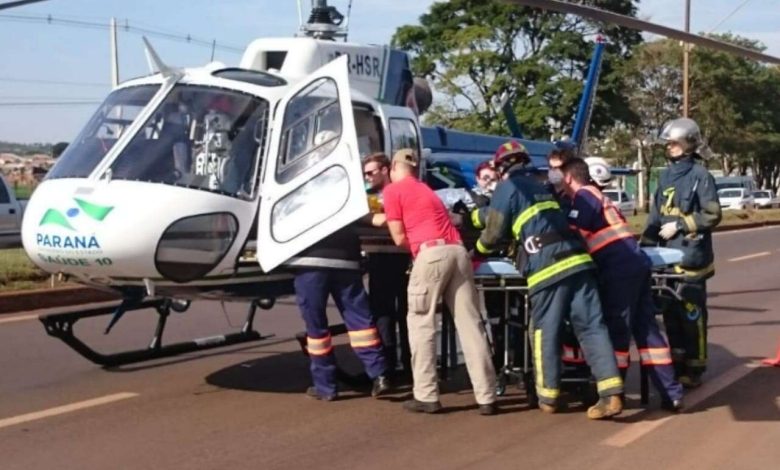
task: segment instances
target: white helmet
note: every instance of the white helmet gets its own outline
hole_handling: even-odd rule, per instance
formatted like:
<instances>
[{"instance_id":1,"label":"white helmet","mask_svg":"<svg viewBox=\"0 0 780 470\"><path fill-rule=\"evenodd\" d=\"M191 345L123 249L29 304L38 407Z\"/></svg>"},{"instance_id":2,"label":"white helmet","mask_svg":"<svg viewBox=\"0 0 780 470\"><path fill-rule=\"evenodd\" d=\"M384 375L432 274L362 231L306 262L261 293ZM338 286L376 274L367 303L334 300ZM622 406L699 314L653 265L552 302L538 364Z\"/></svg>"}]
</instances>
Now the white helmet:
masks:
<instances>
[{"instance_id":1,"label":"white helmet","mask_svg":"<svg viewBox=\"0 0 780 470\"><path fill-rule=\"evenodd\" d=\"M591 180L600 186L606 186L613 180L613 176L605 159L600 157L588 157L584 159L588 166Z\"/></svg>"}]
</instances>

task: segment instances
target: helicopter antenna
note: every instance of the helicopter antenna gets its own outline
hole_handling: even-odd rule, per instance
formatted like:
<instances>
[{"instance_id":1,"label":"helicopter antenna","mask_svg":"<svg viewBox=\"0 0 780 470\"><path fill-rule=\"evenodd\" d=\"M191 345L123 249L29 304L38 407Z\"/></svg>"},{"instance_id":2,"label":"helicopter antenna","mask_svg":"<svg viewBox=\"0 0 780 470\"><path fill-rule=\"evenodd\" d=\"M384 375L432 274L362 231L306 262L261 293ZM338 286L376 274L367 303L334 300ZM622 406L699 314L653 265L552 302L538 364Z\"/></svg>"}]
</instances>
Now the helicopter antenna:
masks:
<instances>
[{"instance_id":1,"label":"helicopter antenna","mask_svg":"<svg viewBox=\"0 0 780 470\"><path fill-rule=\"evenodd\" d=\"M144 44L146 57L151 73L160 72L165 79L179 74L178 70L169 66L163 62L147 38L144 36L142 37Z\"/></svg>"},{"instance_id":2,"label":"helicopter antenna","mask_svg":"<svg viewBox=\"0 0 780 470\"><path fill-rule=\"evenodd\" d=\"M343 28L344 30L344 42L347 42L348 34L349 30L349 26L351 15L352 4L352 0L349 0L346 18Z\"/></svg>"},{"instance_id":3,"label":"helicopter antenna","mask_svg":"<svg viewBox=\"0 0 780 470\"><path fill-rule=\"evenodd\" d=\"M337 38L345 38L347 34L345 27L342 27L345 17L334 7L328 5L326 0L312 0L312 9L307 23L301 27L301 34L315 39L334 40Z\"/></svg>"},{"instance_id":4,"label":"helicopter antenna","mask_svg":"<svg viewBox=\"0 0 780 470\"><path fill-rule=\"evenodd\" d=\"M299 20L299 30L303 28L303 21L302 10L301 1L303 0L296 0L297 7Z\"/></svg>"}]
</instances>

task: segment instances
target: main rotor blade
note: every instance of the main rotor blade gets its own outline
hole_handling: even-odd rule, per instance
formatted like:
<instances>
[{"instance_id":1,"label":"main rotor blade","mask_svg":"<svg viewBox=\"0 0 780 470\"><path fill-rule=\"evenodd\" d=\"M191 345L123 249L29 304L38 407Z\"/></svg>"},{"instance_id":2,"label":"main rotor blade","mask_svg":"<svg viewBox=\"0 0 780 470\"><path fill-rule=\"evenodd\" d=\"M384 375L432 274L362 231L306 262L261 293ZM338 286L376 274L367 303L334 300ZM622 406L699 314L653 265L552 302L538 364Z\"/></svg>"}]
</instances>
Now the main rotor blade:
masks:
<instances>
[{"instance_id":1,"label":"main rotor blade","mask_svg":"<svg viewBox=\"0 0 780 470\"><path fill-rule=\"evenodd\" d=\"M637 30L649 32L708 48L741 56L763 62L774 64L780 64L780 58L772 56L747 48L675 29L623 15L588 6L554 0L501 0L504 2L576 15Z\"/></svg>"},{"instance_id":2,"label":"main rotor blade","mask_svg":"<svg viewBox=\"0 0 780 470\"><path fill-rule=\"evenodd\" d=\"M13 1L6 3L0 3L0 10L8 9L11 8L21 6L28 4L45 1L47 0L19 0L17 1Z\"/></svg>"}]
</instances>

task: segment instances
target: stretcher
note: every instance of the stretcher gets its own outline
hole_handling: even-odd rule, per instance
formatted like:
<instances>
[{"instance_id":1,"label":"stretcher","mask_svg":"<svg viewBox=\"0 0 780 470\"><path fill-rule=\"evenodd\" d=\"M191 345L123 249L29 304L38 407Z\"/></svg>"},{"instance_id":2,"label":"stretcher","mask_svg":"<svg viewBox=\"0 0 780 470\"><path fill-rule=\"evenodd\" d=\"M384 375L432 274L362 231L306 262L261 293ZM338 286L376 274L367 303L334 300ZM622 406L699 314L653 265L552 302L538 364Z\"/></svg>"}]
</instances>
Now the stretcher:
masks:
<instances>
[{"instance_id":1,"label":"stretcher","mask_svg":"<svg viewBox=\"0 0 780 470\"><path fill-rule=\"evenodd\" d=\"M531 356L530 315L527 284L510 259L490 259L475 267L474 275L477 289L483 292L500 292L504 294L503 311L500 317L491 325L503 329L501 345L491 340L494 352L503 355L502 367L497 370L497 391L499 395L504 393L508 384L513 380L522 385L531 406L535 406L537 402ZM677 281L682 280L682 275L673 272L673 266L680 263L682 259L682 251L660 247L648 247L642 249L652 262L652 288L654 295L682 302ZM587 404L598 399L588 366L564 364L562 378L562 386L574 385L583 402ZM647 404L649 395L648 377L645 368L640 368L640 384L641 404ZM521 337L519 348L513 342ZM483 318L486 324L491 324L490 319ZM442 355L446 354L446 350L442 347ZM521 353L518 358L518 348Z\"/></svg>"}]
</instances>

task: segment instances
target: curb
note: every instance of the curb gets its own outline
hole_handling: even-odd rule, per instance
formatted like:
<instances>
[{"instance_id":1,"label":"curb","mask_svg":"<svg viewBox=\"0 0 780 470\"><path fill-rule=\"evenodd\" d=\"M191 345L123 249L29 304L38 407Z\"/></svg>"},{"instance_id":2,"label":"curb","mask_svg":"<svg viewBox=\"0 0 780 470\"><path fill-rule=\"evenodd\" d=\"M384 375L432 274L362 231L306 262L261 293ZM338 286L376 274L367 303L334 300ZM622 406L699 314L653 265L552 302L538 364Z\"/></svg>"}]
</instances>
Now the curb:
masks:
<instances>
[{"instance_id":1,"label":"curb","mask_svg":"<svg viewBox=\"0 0 780 470\"><path fill-rule=\"evenodd\" d=\"M116 293L85 287L63 287L59 288L41 289L0 294L0 315L35 310L116 300L121 297ZM780 221L765 221L737 225L721 226L715 228L712 232L725 232L770 226L780 226Z\"/></svg>"}]
</instances>

